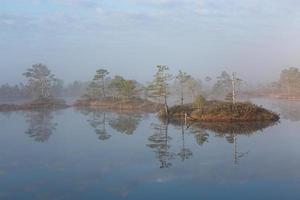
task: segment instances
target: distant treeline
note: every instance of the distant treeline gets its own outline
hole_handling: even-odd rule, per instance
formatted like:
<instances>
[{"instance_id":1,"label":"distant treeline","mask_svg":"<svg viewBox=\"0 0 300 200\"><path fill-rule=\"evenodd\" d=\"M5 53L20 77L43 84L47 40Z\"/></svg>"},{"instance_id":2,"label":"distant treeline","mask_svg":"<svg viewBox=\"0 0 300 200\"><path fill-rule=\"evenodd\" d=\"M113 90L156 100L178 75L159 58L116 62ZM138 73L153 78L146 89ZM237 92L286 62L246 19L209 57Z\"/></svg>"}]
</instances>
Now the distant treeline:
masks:
<instances>
[{"instance_id":1,"label":"distant treeline","mask_svg":"<svg viewBox=\"0 0 300 200\"><path fill-rule=\"evenodd\" d=\"M65 85L63 80L55 77L55 76L45 64L34 64L32 67L27 69L23 75L27 78L27 82L14 85L5 84L0 87L0 99L23 99L34 98L61 97L79 97L79 96L91 99L98 99L109 96L116 98L129 98L136 97L158 99L163 101L166 97L175 96L179 96L178 101L179 102L183 103L184 99L192 102L198 95L207 96L215 96L225 98L231 92L232 82L232 75L224 71L213 82L213 78L207 77L203 80L197 77L194 77L185 72L180 71L175 75L169 73L169 67L161 65L156 66L157 71L151 83L143 84L135 80L129 80L120 75L109 76L110 72L105 69L101 69L97 70L93 78L87 82L75 81L71 84ZM241 83L241 79L237 79L238 83Z\"/></svg>"},{"instance_id":2,"label":"distant treeline","mask_svg":"<svg viewBox=\"0 0 300 200\"><path fill-rule=\"evenodd\" d=\"M268 96L282 98L300 98L300 73L299 69L294 67L292 67L282 70L280 75L276 81L270 82L249 87L243 93L247 93L252 96Z\"/></svg>"},{"instance_id":3,"label":"distant treeline","mask_svg":"<svg viewBox=\"0 0 300 200\"><path fill-rule=\"evenodd\" d=\"M36 92L32 86L31 88L29 84L25 84L21 83L20 84L12 85L8 84L4 84L0 86L0 99L9 100L25 99L29 99L34 97ZM51 86L50 91L51 89L51 94L56 97L79 97L83 95L88 85L88 82L85 82L75 81L71 84L65 85L62 80L56 80L54 84Z\"/></svg>"},{"instance_id":4,"label":"distant treeline","mask_svg":"<svg viewBox=\"0 0 300 200\"><path fill-rule=\"evenodd\" d=\"M277 81L273 82L254 86L249 84L237 77L233 78L233 74L223 71L216 78L206 77L202 79L192 76L186 72L180 71L176 74L170 74L169 67L162 65L156 66L156 72L153 76L153 80L148 83L141 83L135 80L129 80L120 75L111 76L108 70L101 68L97 70L94 76L89 80L85 82L77 81L66 85L63 80L55 77L47 66L43 64L35 64L23 74L27 79L27 82L14 85L5 84L0 87L0 99L19 99L55 97L83 97L89 99L100 99L104 97L109 97L127 99L134 97L156 99L162 102L168 97L178 97L175 103L192 102L200 95L207 98L216 99L232 100L232 82L235 81L235 94L262 95L276 95L295 96L300 97L300 72L298 68L289 68L282 71L280 76Z\"/></svg>"}]
</instances>

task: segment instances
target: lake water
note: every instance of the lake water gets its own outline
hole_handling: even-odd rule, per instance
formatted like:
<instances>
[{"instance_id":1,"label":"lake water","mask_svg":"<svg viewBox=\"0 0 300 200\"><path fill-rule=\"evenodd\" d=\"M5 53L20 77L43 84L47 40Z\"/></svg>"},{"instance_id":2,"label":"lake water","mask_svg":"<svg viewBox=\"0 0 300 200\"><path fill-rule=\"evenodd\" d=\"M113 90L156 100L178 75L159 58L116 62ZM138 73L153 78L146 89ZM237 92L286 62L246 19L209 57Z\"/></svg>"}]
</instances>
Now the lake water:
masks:
<instances>
[{"instance_id":1,"label":"lake water","mask_svg":"<svg viewBox=\"0 0 300 200\"><path fill-rule=\"evenodd\" d=\"M97 199L109 200L120 199L128 200L167 199L262 199L300 199L300 103L262 99L253 100L281 114L280 124L208 124L204 125L194 124L188 127L181 123L173 124L167 124L160 121L152 114L117 113L91 110L77 110L73 108L59 111L20 112L0 113L0 199L9 200L15 199L30 200L41 199L45 200L84 199L92 200Z\"/></svg>"}]
</instances>

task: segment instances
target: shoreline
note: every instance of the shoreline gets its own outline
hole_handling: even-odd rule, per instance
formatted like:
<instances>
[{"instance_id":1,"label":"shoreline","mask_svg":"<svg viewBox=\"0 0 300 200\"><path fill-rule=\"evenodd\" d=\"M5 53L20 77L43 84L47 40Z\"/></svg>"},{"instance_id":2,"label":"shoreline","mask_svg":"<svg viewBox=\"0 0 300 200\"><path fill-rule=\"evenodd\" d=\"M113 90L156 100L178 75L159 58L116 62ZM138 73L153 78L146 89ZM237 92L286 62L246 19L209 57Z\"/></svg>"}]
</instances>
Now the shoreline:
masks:
<instances>
[{"instance_id":1,"label":"shoreline","mask_svg":"<svg viewBox=\"0 0 300 200\"><path fill-rule=\"evenodd\" d=\"M238 122L250 122L279 121L280 115L264 108L248 102L239 102L235 104L221 101L207 101L201 110L196 108L191 104L187 104L182 107L177 105L170 108L168 116L164 116L161 104L137 98L129 100L130 99L123 100L107 98L100 100L79 100L69 106L64 100L56 99L41 99L19 105L11 104L0 104L0 112L33 111L47 109L60 110L73 107L79 110L87 109L94 110L101 110L117 112L127 112L150 113L157 113L158 117L162 119L175 120L182 120L192 122L225 122L229 123Z\"/></svg>"},{"instance_id":2,"label":"shoreline","mask_svg":"<svg viewBox=\"0 0 300 200\"><path fill-rule=\"evenodd\" d=\"M280 115L261 106L258 106L249 102L238 102L235 104L229 102L219 101L207 101L204 106L200 109L195 107L191 104L187 104L182 106L174 106L169 109L169 113L166 117L161 111L159 116L161 119L174 120L182 120L192 122L253 122L258 122L271 121L276 122L280 120Z\"/></svg>"}]
</instances>

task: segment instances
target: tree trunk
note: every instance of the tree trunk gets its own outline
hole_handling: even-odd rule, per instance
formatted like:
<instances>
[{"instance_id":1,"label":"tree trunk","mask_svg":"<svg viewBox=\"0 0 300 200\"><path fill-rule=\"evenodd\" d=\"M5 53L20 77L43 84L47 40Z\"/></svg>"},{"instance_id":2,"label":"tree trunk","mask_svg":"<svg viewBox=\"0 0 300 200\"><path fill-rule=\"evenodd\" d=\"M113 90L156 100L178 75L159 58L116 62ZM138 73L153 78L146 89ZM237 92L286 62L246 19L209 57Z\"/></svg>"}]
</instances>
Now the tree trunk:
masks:
<instances>
[{"instance_id":1,"label":"tree trunk","mask_svg":"<svg viewBox=\"0 0 300 200\"><path fill-rule=\"evenodd\" d=\"M44 90L44 81L42 79L41 84L41 95L43 99L45 97Z\"/></svg>"},{"instance_id":2,"label":"tree trunk","mask_svg":"<svg viewBox=\"0 0 300 200\"><path fill-rule=\"evenodd\" d=\"M236 93L235 95L236 89L236 80L235 75L236 74L232 73L232 101L234 105L236 102Z\"/></svg>"},{"instance_id":3,"label":"tree trunk","mask_svg":"<svg viewBox=\"0 0 300 200\"><path fill-rule=\"evenodd\" d=\"M183 91L183 85L181 85L181 107L182 107L184 102Z\"/></svg>"},{"instance_id":4,"label":"tree trunk","mask_svg":"<svg viewBox=\"0 0 300 200\"><path fill-rule=\"evenodd\" d=\"M102 93L103 97L107 96L105 94L105 87L104 78L102 78Z\"/></svg>"},{"instance_id":5,"label":"tree trunk","mask_svg":"<svg viewBox=\"0 0 300 200\"><path fill-rule=\"evenodd\" d=\"M164 101L165 113L167 117L169 114L169 112L167 102L167 97L165 94L164 99Z\"/></svg>"},{"instance_id":6,"label":"tree trunk","mask_svg":"<svg viewBox=\"0 0 300 200\"><path fill-rule=\"evenodd\" d=\"M194 91L190 92L192 93L192 102L194 102L194 98L195 94L194 96Z\"/></svg>"}]
</instances>

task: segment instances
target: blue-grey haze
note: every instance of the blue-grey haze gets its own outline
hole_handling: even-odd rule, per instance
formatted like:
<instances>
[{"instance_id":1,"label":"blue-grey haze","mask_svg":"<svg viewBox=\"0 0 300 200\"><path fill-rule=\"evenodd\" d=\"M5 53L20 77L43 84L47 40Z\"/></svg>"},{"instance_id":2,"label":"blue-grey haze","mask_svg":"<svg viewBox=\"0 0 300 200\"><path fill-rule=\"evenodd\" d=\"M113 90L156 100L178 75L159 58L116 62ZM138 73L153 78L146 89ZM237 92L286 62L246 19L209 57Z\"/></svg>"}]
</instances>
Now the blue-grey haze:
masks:
<instances>
[{"instance_id":1,"label":"blue-grey haze","mask_svg":"<svg viewBox=\"0 0 300 200\"><path fill-rule=\"evenodd\" d=\"M23 81L22 72L33 64L40 62L47 64L57 76L64 79L68 82L76 79L87 80L91 78L97 68L106 68L113 74L121 74L128 78L135 78L141 81L149 81L155 71L154 66L158 64L170 65L174 74L180 69L190 72L197 77L202 78L208 75L215 77L221 70L236 71L243 79L270 80L279 75L281 69L288 66L299 66L300 62L299 54L300 50L300 2L295 0L151 0L7 0L0 0L0 83L8 82L13 83Z\"/></svg>"}]
</instances>

